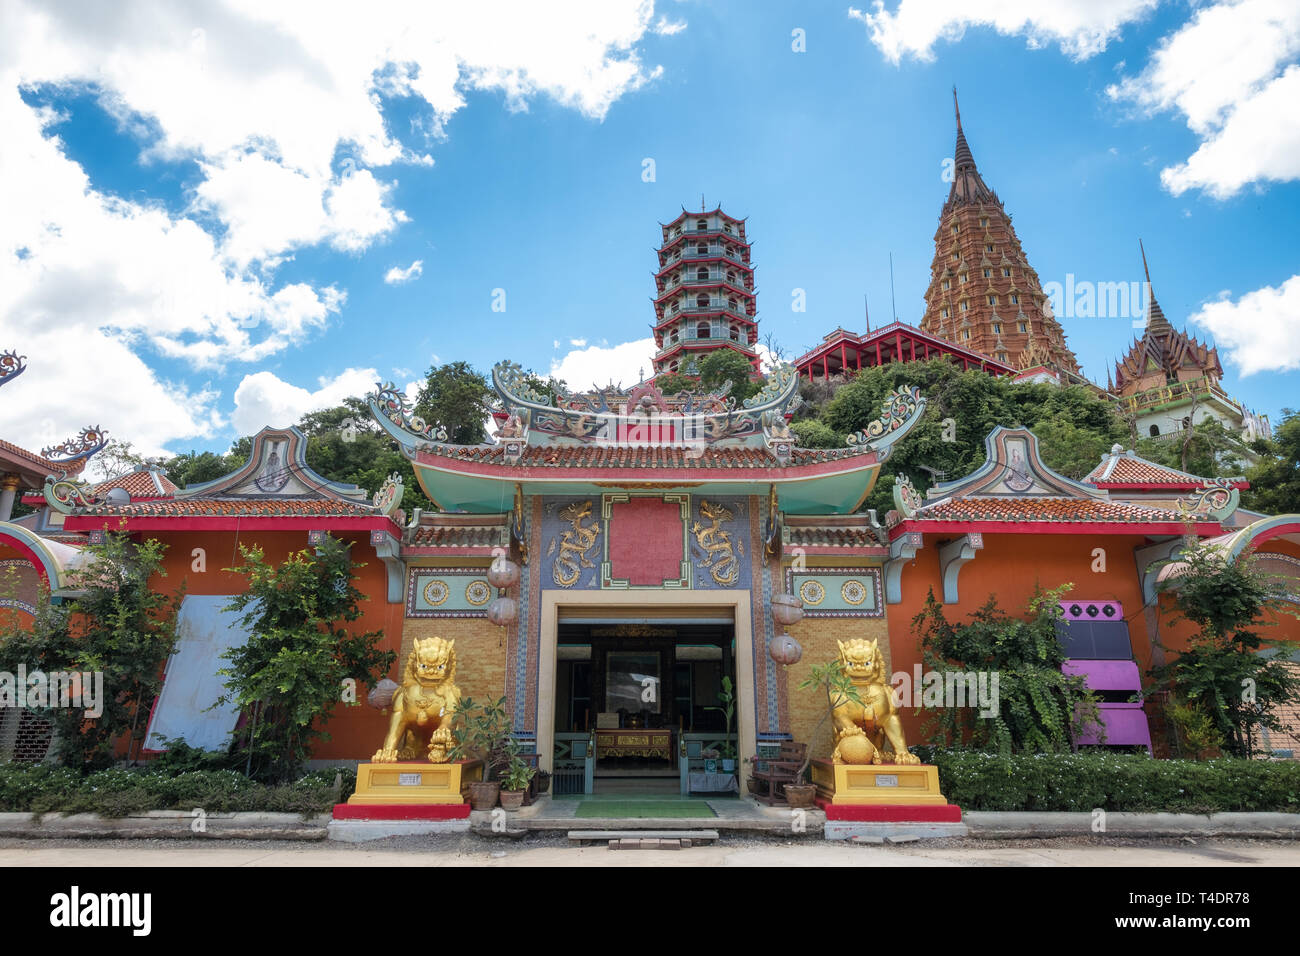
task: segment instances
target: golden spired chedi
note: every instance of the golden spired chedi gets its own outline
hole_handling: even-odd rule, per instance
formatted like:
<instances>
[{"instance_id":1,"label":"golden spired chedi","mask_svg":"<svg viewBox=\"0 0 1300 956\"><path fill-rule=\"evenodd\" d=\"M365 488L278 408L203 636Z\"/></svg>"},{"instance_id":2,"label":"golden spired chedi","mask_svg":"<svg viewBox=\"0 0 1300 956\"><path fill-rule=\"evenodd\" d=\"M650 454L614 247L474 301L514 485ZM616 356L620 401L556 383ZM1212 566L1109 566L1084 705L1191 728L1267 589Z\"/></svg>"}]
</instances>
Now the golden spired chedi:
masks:
<instances>
[{"instance_id":1,"label":"golden spired chedi","mask_svg":"<svg viewBox=\"0 0 1300 956\"><path fill-rule=\"evenodd\" d=\"M391 702L392 714L389 730L381 748L371 757L374 763L416 760L424 756L432 763L446 763L448 750L452 743L451 722L462 695L455 683L456 661L454 642L437 637L416 639L405 670L401 687L394 694Z\"/></svg>"}]
</instances>

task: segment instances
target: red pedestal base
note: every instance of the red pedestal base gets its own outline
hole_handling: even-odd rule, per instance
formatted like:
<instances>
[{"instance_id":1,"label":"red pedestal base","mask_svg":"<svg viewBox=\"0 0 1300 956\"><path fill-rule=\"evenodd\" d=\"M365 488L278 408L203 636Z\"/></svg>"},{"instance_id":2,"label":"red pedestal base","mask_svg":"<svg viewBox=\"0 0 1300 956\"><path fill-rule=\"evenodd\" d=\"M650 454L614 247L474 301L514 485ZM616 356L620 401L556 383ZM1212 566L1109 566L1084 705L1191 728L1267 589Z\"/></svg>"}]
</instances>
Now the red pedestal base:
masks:
<instances>
[{"instance_id":1,"label":"red pedestal base","mask_svg":"<svg viewBox=\"0 0 1300 956\"><path fill-rule=\"evenodd\" d=\"M951 804L939 806L877 805L836 805L819 798L817 802L819 808L825 811L828 821L900 823L961 823L961 808Z\"/></svg>"},{"instance_id":2,"label":"red pedestal base","mask_svg":"<svg viewBox=\"0 0 1300 956\"><path fill-rule=\"evenodd\" d=\"M333 819L406 820L443 820L468 819L472 808L469 804L419 804L361 805L343 803L333 806Z\"/></svg>"}]
</instances>

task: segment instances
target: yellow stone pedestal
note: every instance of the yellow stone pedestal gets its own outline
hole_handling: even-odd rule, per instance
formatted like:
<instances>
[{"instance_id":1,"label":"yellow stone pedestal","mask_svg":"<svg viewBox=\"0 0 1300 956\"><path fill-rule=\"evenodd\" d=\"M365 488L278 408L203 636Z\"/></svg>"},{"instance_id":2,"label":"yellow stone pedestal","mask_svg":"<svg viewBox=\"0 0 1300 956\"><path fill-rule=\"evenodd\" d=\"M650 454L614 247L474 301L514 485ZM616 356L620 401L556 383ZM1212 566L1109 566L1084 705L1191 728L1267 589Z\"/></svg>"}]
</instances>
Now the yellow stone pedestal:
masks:
<instances>
[{"instance_id":1,"label":"yellow stone pedestal","mask_svg":"<svg viewBox=\"0 0 1300 956\"><path fill-rule=\"evenodd\" d=\"M482 766L479 760L435 764L427 762L363 763L358 765L356 792L347 800L350 805L462 804L466 802L464 791L468 784L482 779Z\"/></svg>"},{"instance_id":2,"label":"yellow stone pedestal","mask_svg":"<svg viewBox=\"0 0 1300 956\"><path fill-rule=\"evenodd\" d=\"M940 792L937 769L934 765L869 764L856 765L831 762L827 760L814 760L811 765L811 775L820 797L835 805L900 805L933 806L948 805Z\"/></svg>"}]
</instances>

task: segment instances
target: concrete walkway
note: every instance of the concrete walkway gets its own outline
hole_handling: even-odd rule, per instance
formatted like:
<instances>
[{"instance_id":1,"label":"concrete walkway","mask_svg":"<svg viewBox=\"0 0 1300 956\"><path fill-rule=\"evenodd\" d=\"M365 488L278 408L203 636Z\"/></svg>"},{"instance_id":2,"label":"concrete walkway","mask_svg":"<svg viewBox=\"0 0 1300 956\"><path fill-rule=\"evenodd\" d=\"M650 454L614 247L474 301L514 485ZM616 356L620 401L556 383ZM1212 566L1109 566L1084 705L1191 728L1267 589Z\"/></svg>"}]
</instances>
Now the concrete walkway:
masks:
<instances>
[{"instance_id":1,"label":"concrete walkway","mask_svg":"<svg viewBox=\"0 0 1300 956\"><path fill-rule=\"evenodd\" d=\"M545 794L533 805L511 813L508 818L510 827L525 830L661 830L714 829L724 831L753 831L781 834L789 833L796 819L803 832L821 833L825 815L816 809L795 815L785 806L767 807L750 798L706 798L681 796L638 798L627 795L595 795L553 798ZM713 817L674 817L577 816L579 805L586 803L599 807L603 803L627 803L671 805L682 803L705 804L713 813ZM490 828L491 813L471 813L471 829Z\"/></svg>"}]
</instances>

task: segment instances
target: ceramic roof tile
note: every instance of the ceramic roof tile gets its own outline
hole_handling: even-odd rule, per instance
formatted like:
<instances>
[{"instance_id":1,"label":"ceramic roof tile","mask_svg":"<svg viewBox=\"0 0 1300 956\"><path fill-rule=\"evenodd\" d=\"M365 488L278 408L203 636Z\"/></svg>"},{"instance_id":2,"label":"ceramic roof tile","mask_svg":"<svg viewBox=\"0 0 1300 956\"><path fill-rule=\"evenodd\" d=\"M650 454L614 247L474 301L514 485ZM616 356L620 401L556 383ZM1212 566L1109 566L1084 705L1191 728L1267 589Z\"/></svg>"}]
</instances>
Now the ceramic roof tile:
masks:
<instances>
[{"instance_id":1,"label":"ceramic roof tile","mask_svg":"<svg viewBox=\"0 0 1300 956\"><path fill-rule=\"evenodd\" d=\"M117 505L103 504L85 509L85 514L131 517L232 516L249 517L288 517L293 516L332 517L375 516L377 511L370 505L329 499L257 498L186 498L182 497Z\"/></svg>"},{"instance_id":2,"label":"ceramic roof tile","mask_svg":"<svg viewBox=\"0 0 1300 956\"><path fill-rule=\"evenodd\" d=\"M668 445L612 445L595 443L586 445L529 445L517 464L528 467L594 468L770 468L785 467L769 449L745 446L707 447L699 451L688 447ZM504 448L500 445L476 446L432 445L426 451L432 455L463 461L504 464ZM831 449L793 449L789 464L802 465L849 458L863 453L861 449L846 447Z\"/></svg>"},{"instance_id":3,"label":"ceramic roof tile","mask_svg":"<svg viewBox=\"0 0 1300 956\"><path fill-rule=\"evenodd\" d=\"M0 449L37 467L46 469L51 473L58 473L64 471L70 474L76 474L84 470L86 459L70 463L65 463L53 461L7 441L0 440Z\"/></svg>"},{"instance_id":4,"label":"ceramic roof tile","mask_svg":"<svg viewBox=\"0 0 1300 956\"><path fill-rule=\"evenodd\" d=\"M925 505L913 516L913 521L943 521L962 522L977 521L1147 523L1182 523L1187 517L1179 512L1119 502L1084 498L1003 496L999 497L968 497L947 499Z\"/></svg>"},{"instance_id":5,"label":"ceramic roof tile","mask_svg":"<svg viewBox=\"0 0 1300 956\"><path fill-rule=\"evenodd\" d=\"M421 526L415 530L409 542L411 547L491 547L503 545L505 541L505 526L463 526L459 527Z\"/></svg>"},{"instance_id":6,"label":"ceramic roof tile","mask_svg":"<svg viewBox=\"0 0 1300 956\"><path fill-rule=\"evenodd\" d=\"M1092 483L1132 484L1136 485L1157 484L1163 485L1176 484L1190 489L1200 487L1205 479L1131 455L1108 456L1082 480ZM1246 486L1245 479L1234 479L1242 487Z\"/></svg>"},{"instance_id":7,"label":"ceramic roof tile","mask_svg":"<svg viewBox=\"0 0 1300 956\"><path fill-rule=\"evenodd\" d=\"M140 469L109 479L94 486L92 494L96 497L101 497L114 488L122 488L133 498L157 498L175 494L179 489L165 474L145 469Z\"/></svg>"}]
</instances>

